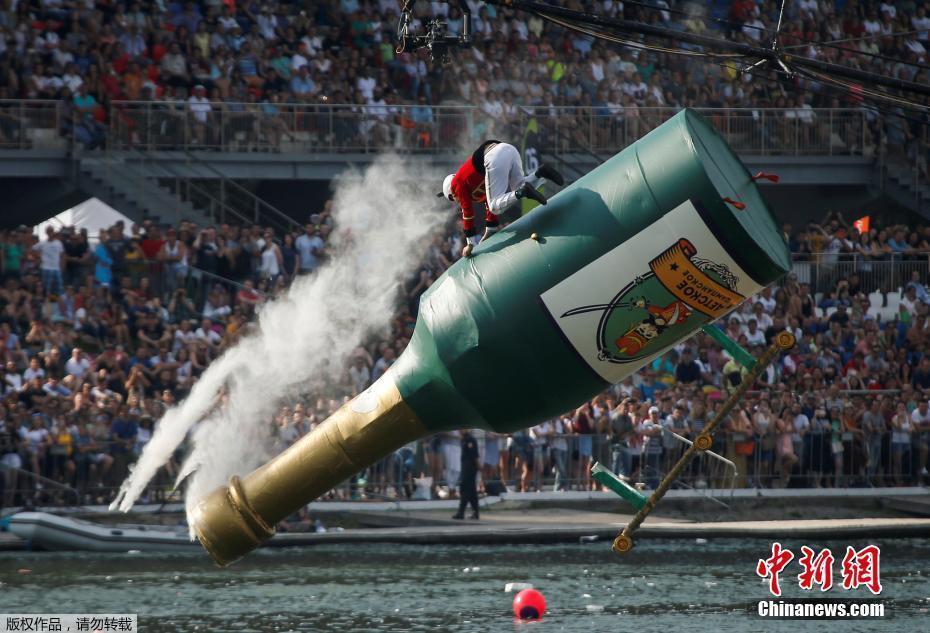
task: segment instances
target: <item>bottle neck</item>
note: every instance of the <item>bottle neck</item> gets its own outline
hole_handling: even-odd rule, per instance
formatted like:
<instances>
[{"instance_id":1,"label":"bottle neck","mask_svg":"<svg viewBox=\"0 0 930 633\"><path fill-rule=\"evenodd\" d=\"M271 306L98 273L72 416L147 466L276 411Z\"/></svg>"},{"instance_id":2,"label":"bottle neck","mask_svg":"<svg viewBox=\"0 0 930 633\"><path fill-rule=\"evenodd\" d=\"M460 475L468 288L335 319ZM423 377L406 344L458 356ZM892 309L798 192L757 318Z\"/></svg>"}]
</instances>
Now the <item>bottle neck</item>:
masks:
<instances>
[{"instance_id":1,"label":"bottle neck","mask_svg":"<svg viewBox=\"0 0 930 633\"><path fill-rule=\"evenodd\" d=\"M343 481L408 443L429 434L417 415L403 399L389 370L364 392L340 408L317 428L268 463L241 479L233 476L229 486L217 489L199 502L192 518L199 539L217 563L224 565L237 559L274 534L274 525L308 503L335 487Z\"/></svg>"}]
</instances>

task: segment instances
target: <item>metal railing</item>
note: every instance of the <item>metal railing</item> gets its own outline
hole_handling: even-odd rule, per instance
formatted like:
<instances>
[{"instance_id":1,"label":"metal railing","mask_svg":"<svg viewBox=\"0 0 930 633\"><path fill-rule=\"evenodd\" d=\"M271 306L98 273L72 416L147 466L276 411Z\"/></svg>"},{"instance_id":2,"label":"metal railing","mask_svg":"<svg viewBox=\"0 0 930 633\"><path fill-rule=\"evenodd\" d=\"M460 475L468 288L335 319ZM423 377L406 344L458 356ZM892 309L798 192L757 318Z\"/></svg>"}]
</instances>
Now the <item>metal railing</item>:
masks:
<instances>
[{"instance_id":1,"label":"metal railing","mask_svg":"<svg viewBox=\"0 0 930 633\"><path fill-rule=\"evenodd\" d=\"M914 272L919 273L919 278L925 282L930 278L930 253L916 252L912 254L900 254L888 255L886 259L877 259L857 254L829 254L825 253L811 254L792 254L792 273L797 282L810 284L812 292L830 292L836 290L838 281L849 278L855 274L859 276L863 291L868 294L874 292L897 292L910 281ZM783 278L781 283L786 283L789 279Z\"/></svg>"},{"instance_id":2,"label":"metal railing","mask_svg":"<svg viewBox=\"0 0 930 633\"><path fill-rule=\"evenodd\" d=\"M217 194L221 204L234 208L237 214L251 219L253 223L270 224L282 230L302 230L300 225L291 217L234 180L226 176L210 163L197 156L195 152L185 151L187 168L192 165L209 172L213 175L218 183L217 188Z\"/></svg>"},{"instance_id":3,"label":"metal railing","mask_svg":"<svg viewBox=\"0 0 930 633\"><path fill-rule=\"evenodd\" d=\"M249 215L244 215L236 208L215 196L203 185L198 183L182 170L177 169L171 161L158 161L146 152L133 148L124 162L132 162L132 167L137 168L142 175L151 177L154 183L164 186L182 201L189 202L196 208L206 212L209 218L216 223L233 222L243 224L253 221Z\"/></svg>"},{"instance_id":4,"label":"metal railing","mask_svg":"<svg viewBox=\"0 0 930 633\"><path fill-rule=\"evenodd\" d=\"M817 430L783 443L780 434L743 433L721 430L715 434L712 450L724 459L705 456L693 461L678 480L676 487L707 492L708 498L726 499L733 489L798 487L802 488L921 485L921 437L916 433L904 437L890 432L868 435L850 431ZM489 440L498 443L498 460L484 466L481 485L491 491L491 482L502 482L510 492L544 490L592 491L601 488L588 476L591 464L597 461L652 490L685 448L682 441L622 447L613 446L607 435L564 435L520 443L511 436L489 436L478 441L482 462L487 462ZM446 440L427 439L393 453L322 496L321 500L370 499L395 499L411 497L421 476L432 480L431 496L455 495L459 474L458 437ZM45 490L36 492L31 471L24 471L7 500L36 502L39 498L47 505L87 502L85 496L108 503L117 490L118 481L111 481L114 477L91 479L78 467L74 480L58 482L39 474L38 480L49 482ZM161 500L174 494L169 475L159 476L147 490ZM68 500L54 493L54 489L68 493Z\"/></svg>"},{"instance_id":5,"label":"metal railing","mask_svg":"<svg viewBox=\"0 0 930 633\"><path fill-rule=\"evenodd\" d=\"M613 153L624 148L678 112L675 108L603 106L591 107L544 106L507 106L502 115L492 115L476 106L347 105L293 103L209 102L209 109L182 101L113 101L106 113L105 143L108 148L170 149L274 152L373 152L388 149L428 152L446 151L492 136L519 138L532 118L537 121L539 151L555 154L569 153L581 147L602 153ZM740 154L878 156L881 140L869 125L869 114L863 109L755 108L698 108ZM72 141L87 145L87 135L73 135L85 117L70 103L45 100L1 100L0 105L0 149L67 148ZM926 132L909 142L927 147Z\"/></svg>"},{"instance_id":6,"label":"metal railing","mask_svg":"<svg viewBox=\"0 0 930 633\"><path fill-rule=\"evenodd\" d=\"M519 138L531 119L535 119L539 128L538 151L559 154L583 147L597 152L612 153L621 150L678 112L676 108L570 107L514 107L509 114L492 116L475 106L341 105L213 102L207 112L186 102L113 102L109 147L116 149L131 147L161 149L304 152L308 151L367 152L389 149L412 151L443 151L490 137ZM826 155L864 155L873 150L865 112L853 109L700 109L737 152L747 154Z\"/></svg>"},{"instance_id":7,"label":"metal railing","mask_svg":"<svg viewBox=\"0 0 930 633\"><path fill-rule=\"evenodd\" d=\"M46 100L6 100L0 100L0 149L60 149L68 147L73 130L75 115L71 107L66 108L60 101Z\"/></svg>"}]
</instances>

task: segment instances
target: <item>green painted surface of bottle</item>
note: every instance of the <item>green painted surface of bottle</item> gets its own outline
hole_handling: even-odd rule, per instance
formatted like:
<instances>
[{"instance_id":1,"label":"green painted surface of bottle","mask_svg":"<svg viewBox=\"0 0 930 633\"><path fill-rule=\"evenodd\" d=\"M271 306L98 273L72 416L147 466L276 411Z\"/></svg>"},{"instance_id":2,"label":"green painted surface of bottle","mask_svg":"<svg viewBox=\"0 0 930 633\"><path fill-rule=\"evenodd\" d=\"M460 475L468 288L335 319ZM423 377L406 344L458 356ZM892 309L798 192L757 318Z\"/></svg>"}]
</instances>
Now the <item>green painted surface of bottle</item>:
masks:
<instances>
[{"instance_id":1,"label":"green painted surface of bottle","mask_svg":"<svg viewBox=\"0 0 930 633\"><path fill-rule=\"evenodd\" d=\"M508 433L568 411L628 375L704 325L723 316L748 297L785 274L791 265L786 243L748 171L707 120L686 109L656 129L478 247L472 257L458 261L423 296L413 339L391 370L402 397L429 430L480 427ZM741 211L723 198L746 205Z\"/></svg>"}]
</instances>

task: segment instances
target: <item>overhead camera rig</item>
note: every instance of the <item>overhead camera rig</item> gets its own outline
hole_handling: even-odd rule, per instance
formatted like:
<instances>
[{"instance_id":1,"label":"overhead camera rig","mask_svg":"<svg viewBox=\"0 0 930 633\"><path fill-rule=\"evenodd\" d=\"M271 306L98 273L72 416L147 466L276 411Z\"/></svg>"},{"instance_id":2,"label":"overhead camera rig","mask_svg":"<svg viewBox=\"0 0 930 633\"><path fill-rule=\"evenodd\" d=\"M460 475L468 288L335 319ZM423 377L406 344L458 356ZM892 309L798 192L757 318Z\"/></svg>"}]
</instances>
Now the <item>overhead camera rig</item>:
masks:
<instances>
[{"instance_id":1,"label":"overhead camera rig","mask_svg":"<svg viewBox=\"0 0 930 633\"><path fill-rule=\"evenodd\" d=\"M412 0L404 0L397 28L397 53L409 52L424 48L428 50L432 60L445 64L451 60L450 51L455 48L469 47L471 43L471 12L465 0L453 0L448 3L457 6L462 13L462 25L460 34L449 33L447 20L439 17L430 20L425 23L426 30L425 34L416 35L410 33L410 27L413 20Z\"/></svg>"}]
</instances>

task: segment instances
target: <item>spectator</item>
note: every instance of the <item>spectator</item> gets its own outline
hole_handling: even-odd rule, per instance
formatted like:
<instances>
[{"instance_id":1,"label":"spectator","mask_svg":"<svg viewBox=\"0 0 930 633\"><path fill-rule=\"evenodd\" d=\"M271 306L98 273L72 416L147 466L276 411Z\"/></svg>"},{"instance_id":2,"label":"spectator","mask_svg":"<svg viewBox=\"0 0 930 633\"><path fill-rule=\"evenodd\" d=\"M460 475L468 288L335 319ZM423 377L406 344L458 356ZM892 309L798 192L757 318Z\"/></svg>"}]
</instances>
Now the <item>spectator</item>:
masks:
<instances>
[{"instance_id":1,"label":"spectator","mask_svg":"<svg viewBox=\"0 0 930 633\"><path fill-rule=\"evenodd\" d=\"M49 226L46 230L47 239L34 245L32 249L40 254L41 262L40 266L41 270L43 287L46 293L62 294L64 287L62 273L65 261L65 251L64 246L53 228Z\"/></svg>"}]
</instances>

